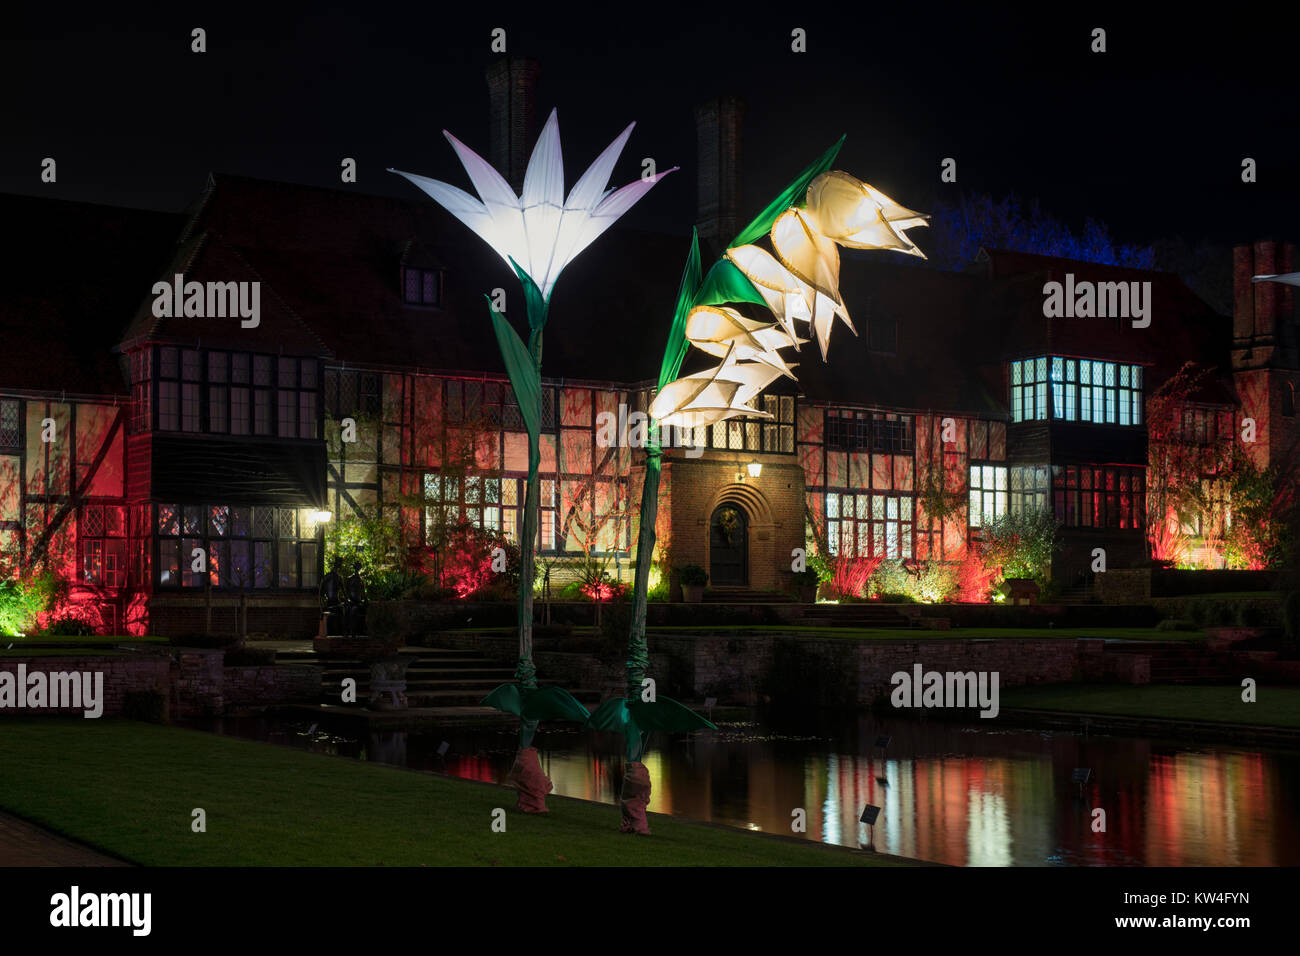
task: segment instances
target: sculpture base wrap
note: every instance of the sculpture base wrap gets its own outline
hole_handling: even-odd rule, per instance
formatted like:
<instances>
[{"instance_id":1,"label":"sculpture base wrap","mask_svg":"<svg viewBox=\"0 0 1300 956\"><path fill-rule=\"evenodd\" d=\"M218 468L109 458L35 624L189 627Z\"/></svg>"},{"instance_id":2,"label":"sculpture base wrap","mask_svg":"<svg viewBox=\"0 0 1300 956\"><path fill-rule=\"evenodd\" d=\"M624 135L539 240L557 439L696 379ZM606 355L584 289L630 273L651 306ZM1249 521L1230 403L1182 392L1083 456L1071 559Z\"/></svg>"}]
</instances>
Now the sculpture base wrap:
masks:
<instances>
[{"instance_id":1,"label":"sculpture base wrap","mask_svg":"<svg viewBox=\"0 0 1300 956\"><path fill-rule=\"evenodd\" d=\"M651 835L646 814L646 810L651 794L651 782L648 770L642 762L628 762L626 766L620 801L622 817L619 832Z\"/></svg>"},{"instance_id":2,"label":"sculpture base wrap","mask_svg":"<svg viewBox=\"0 0 1300 956\"><path fill-rule=\"evenodd\" d=\"M517 810L527 813L540 814L548 812L545 801L545 796L554 790L553 784L542 769L537 747L528 747L519 751L514 764L506 779L507 786L512 786L518 790Z\"/></svg>"}]
</instances>

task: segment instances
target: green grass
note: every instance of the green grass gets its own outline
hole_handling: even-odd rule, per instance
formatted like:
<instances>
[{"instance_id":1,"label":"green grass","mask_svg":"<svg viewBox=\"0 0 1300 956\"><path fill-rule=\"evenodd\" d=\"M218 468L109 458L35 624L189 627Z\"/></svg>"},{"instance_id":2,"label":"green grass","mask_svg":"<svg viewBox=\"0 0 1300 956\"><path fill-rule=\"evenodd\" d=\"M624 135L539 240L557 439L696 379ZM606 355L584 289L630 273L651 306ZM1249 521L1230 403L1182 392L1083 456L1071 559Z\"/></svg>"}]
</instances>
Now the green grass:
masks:
<instances>
[{"instance_id":1,"label":"green grass","mask_svg":"<svg viewBox=\"0 0 1300 956\"><path fill-rule=\"evenodd\" d=\"M127 656L127 652L110 649L88 648L57 648L29 647L23 648L16 644L13 649L7 649L7 645L0 645L0 658L7 657L14 657L28 659L54 657L91 657L98 658Z\"/></svg>"},{"instance_id":2,"label":"green grass","mask_svg":"<svg viewBox=\"0 0 1300 956\"><path fill-rule=\"evenodd\" d=\"M1041 687L1016 688L1003 691L1000 699L1001 707L1089 713L1104 715L1214 721L1262 726L1300 727L1300 688L1263 686L1257 689L1257 703L1244 703L1241 698L1242 688L1236 685L1216 686L1191 685L1102 686L1092 685L1053 685Z\"/></svg>"},{"instance_id":3,"label":"green grass","mask_svg":"<svg viewBox=\"0 0 1300 956\"><path fill-rule=\"evenodd\" d=\"M527 865L706 865L886 865L911 862L794 839L779 839L652 814L650 839L619 834L616 807L552 797L545 818L515 813L513 790L315 754L196 731L109 719L7 718L0 737L0 806L50 829L139 864L161 866ZM191 810L206 810L207 833L191 833ZM507 833L491 832L493 809L506 808Z\"/></svg>"},{"instance_id":4,"label":"green grass","mask_svg":"<svg viewBox=\"0 0 1300 956\"><path fill-rule=\"evenodd\" d=\"M168 642L168 638L159 636L101 635L76 636L70 635L29 635L24 637L0 638L0 644L6 644L12 641L16 647L24 645L95 645L112 645L128 643L139 644L153 643L164 644Z\"/></svg>"}]
</instances>

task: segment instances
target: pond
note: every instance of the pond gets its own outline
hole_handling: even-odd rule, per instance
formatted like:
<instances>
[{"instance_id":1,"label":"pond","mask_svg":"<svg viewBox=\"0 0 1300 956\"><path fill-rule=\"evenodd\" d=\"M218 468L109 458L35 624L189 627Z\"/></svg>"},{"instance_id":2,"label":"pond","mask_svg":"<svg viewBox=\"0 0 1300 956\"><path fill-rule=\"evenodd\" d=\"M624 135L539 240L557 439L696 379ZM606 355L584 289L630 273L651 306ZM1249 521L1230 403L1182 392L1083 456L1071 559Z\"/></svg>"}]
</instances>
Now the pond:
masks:
<instances>
[{"instance_id":1,"label":"pond","mask_svg":"<svg viewBox=\"0 0 1300 956\"><path fill-rule=\"evenodd\" d=\"M645 760L654 784L650 811L789 835L801 809L806 839L855 847L871 842L878 851L953 865L990 865L1300 866L1300 831L1295 794L1300 791L1300 752L1098 735L982 727L861 715L821 722L719 721L719 730L673 738L657 735ZM449 727L441 731L349 731L359 721L312 731L307 721L270 718L221 718L190 724L216 732L495 783L503 782L515 754L516 736L509 723ZM557 794L613 804L622 782L621 739L573 729L542 730L536 741ZM866 803L882 808L872 832L858 820ZM1082 787L1071 779L1075 768L1090 768L1091 780ZM1097 808L1104 811L1104 832L1095 832ZM892 738L884 751L874 745L881 734Z\"/></svg>"}]
</instances>

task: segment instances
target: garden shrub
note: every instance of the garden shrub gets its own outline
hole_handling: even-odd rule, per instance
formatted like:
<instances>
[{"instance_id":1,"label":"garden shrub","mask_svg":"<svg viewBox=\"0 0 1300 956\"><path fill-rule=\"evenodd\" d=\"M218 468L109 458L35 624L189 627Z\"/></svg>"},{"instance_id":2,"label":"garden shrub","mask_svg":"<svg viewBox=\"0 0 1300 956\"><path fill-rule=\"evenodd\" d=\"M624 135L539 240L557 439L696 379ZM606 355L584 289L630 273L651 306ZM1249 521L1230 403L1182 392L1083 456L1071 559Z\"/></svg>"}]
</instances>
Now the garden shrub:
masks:
<instances>
[{"instance_id":1,"label":"garden shrub","mask_svg":"<svg viewBox=\"0 0 1300 956\"><path fill-rule=\"evenodd\" d=\"M11 636L30 633L36 626L38 617L50 607L60 589L58 579L50 572L37 572L0 581L0 635Z\"/></svg>"}]
</instances>

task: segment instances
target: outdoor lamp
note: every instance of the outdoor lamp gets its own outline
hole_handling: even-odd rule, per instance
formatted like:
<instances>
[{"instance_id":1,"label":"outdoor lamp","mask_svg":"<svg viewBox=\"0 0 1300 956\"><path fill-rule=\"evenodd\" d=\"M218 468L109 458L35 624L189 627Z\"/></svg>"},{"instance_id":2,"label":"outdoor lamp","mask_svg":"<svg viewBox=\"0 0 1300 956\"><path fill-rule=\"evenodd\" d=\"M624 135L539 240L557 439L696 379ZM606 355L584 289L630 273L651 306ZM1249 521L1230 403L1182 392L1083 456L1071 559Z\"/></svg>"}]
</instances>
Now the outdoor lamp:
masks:
<instances>
[{"instance_id":1,"label":"outdoor lamp","mask_svg":"<svg viewBox=\"0 0 1300 956\"><path fill-rule=\"evenodd\" d=\"M328 510L314 510L312 513L312 518L315 523L319 524L329 522L332 518L332 512Z\"/></svg>"},{"instance_id":2,"label":"outdoor lamp","mask_svg":"<svg viewBox=\"0 0 1300 956\"><path fill-rule=\"evenodd\" d=\"M756 479L760 477L762 469L762 465L758 460L753 460L747 464L747 470L749 477Z\"/></svg>"}]
</instances>

